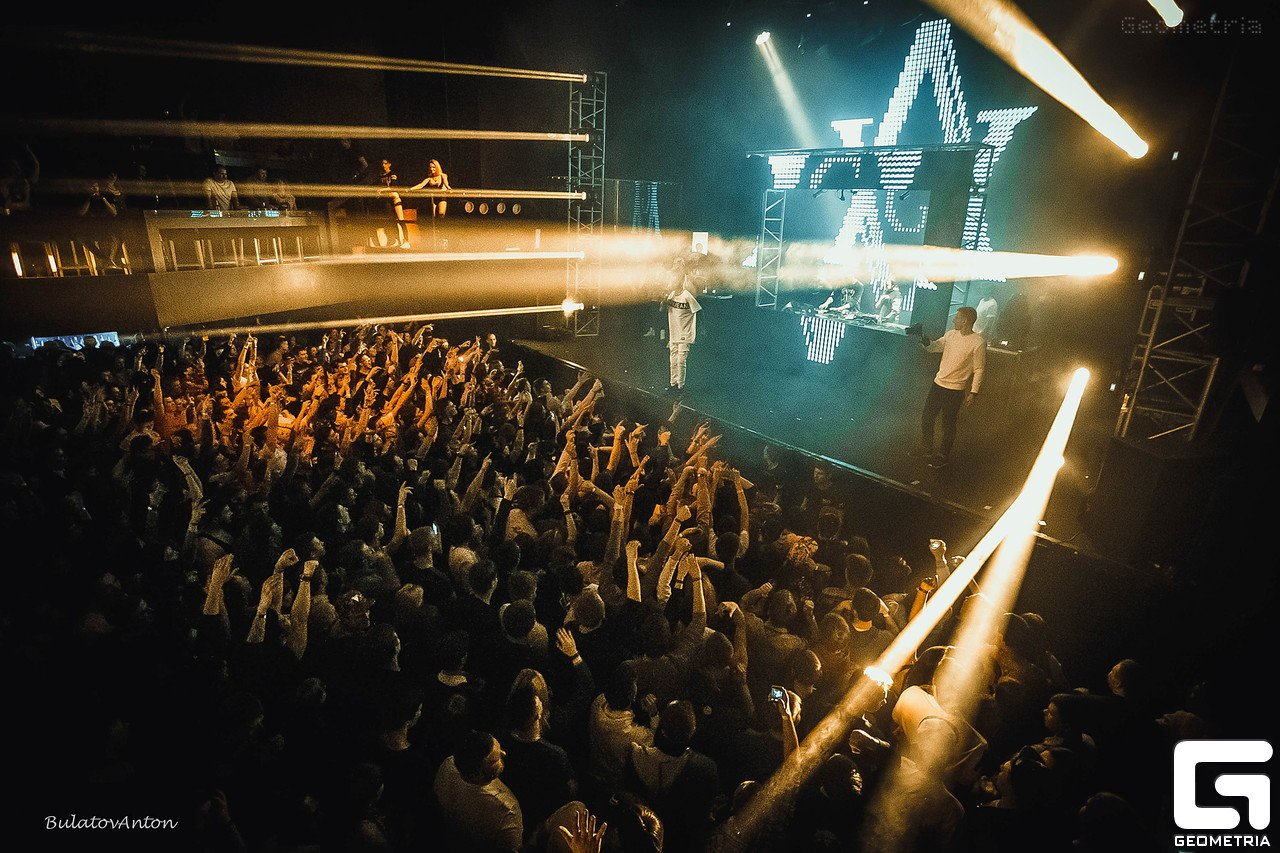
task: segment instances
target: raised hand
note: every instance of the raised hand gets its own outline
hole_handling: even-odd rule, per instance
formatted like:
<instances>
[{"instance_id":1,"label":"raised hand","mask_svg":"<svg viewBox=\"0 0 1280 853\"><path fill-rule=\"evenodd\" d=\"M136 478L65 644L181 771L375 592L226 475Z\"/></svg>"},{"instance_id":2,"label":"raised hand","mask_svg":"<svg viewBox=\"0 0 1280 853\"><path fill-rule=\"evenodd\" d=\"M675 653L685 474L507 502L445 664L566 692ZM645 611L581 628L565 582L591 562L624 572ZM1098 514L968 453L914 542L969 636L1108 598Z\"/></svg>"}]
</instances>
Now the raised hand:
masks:
<instances>
[{"instance_id":1,"label":"raised hand","mask_svg":"<svg viewBox=\"0 0 1280 853\"><path fill-rule=\"evenodd\" d=\"M272 604L275 600L278 588L282 589L283 583L283 575L274 573L265 579L261 586L259 602L257 606L257 614L264 615L271 609Z\"/></svg>"},{"instance_id":2,"label":"raised hand","mask_svg":"<svg viewBox=\"0 0 1280 853\"><path fill-rule=\"evenodd\" d=\"M567 657L572 658L578 656L578 650L572 632L566 627L561 627L556 634L556 648Z\"/></svg>"},{"instance_id":3,"label":"raised hand","mask_svg":"<svg viewBox=\"0 0 1280 853\"><path fill-rule=\"evenodd\" d=\"M280 555L275 566L275 572L279 573L295 565L299 562L299 558L294 548L288 548Z\"/></svg>"},{"instance_id":4,"label":"raised hand","mask_svg":"<svg viewBox=\"0 0 1280 853\"><path fill-rule=\"evenodd\" d=\"M572 831L563 826L558 827L558 831L571 853L600 853L607 828L607 823L596 824L596 817L584 809L575 813L575 826Z\"/></svg>"},{"instance_id":5,"label":"raised hand","mask_svg":"<svg viewBox=\"0 0 1280 853\"><path fill-rule=\"evenodd\" d=\"M196 528L206 513L208 502L206 498L192 501L189 525L192 529Z\"/></svg>"},{"instance_id":6,"label":"raised hand","mask_svg":"<svg viewBox=\"0 0 1280 853\"><path fill-rule=\"evenodd\" d=\"M218 558L212 566L210 577L210 584L215 586L221 586L231 575L233 571L232 565L234 557L229 553Z\"/></svg>"}]
</instances>

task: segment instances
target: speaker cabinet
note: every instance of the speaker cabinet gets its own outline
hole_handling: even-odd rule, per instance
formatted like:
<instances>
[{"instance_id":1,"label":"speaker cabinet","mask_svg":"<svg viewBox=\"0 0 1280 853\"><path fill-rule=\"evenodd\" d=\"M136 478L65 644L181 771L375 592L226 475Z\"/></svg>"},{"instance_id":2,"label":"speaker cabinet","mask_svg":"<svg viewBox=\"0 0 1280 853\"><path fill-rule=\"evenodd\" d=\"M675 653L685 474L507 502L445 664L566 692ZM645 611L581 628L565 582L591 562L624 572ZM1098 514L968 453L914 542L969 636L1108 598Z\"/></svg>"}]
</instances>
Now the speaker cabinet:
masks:
<instances>
[{"instance_id":1,"label":"speaker cabinet","mask_svg":"<svg viewBox=\"0 0 1280 853\"><path fill-rule=\"evenodd\" d=\"M1200 450L1141 439L1124 439L1112 437L1096 487L1085 514L1084 529L1098 551L1132 565L1165 562L1176 558L1190 547L1208 509L1216 458Z\"/></svg>"}]
</instances>

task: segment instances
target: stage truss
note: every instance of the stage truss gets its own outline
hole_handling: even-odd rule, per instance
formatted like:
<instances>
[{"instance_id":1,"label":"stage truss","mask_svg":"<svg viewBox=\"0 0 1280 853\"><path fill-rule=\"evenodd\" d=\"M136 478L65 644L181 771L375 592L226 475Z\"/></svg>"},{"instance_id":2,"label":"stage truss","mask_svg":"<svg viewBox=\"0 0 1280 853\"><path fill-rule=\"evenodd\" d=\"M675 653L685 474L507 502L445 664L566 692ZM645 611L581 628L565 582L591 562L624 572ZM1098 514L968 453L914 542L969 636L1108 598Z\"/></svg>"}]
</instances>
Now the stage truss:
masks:
<instances>
[{"instance_id":1,"label":"stage truss","mask_svg":"<svg viewBox=\"0 0 1280 853\"><path fill-rule=\"evenodd\" d=\"M604 231L605 161L607 74L595 71L583 83L571 82L569 108L570 126L573 132L586 132L589 136L588 141L571 145L569 152L568 191L585 193L585 198L569 202L568 221L570 250L584 252L583 259L568 261L566 271L566 291L568 299L581 303L583 307L569 316L568 324L574 336L596 336L600 331L601 239Z\"/></svg>"}]
</instances>

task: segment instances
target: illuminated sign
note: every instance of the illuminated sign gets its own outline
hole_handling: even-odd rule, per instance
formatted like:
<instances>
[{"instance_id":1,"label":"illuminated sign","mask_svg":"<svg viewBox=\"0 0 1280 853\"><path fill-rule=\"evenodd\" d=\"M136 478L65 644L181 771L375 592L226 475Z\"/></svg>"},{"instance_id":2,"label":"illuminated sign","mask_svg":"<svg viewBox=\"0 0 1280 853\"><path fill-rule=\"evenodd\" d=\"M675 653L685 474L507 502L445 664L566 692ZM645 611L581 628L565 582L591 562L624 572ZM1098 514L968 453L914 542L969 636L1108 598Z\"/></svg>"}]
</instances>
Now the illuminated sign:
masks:
<instances>
[{"instance_id":1,"label":"illuminated sign","mask_svg":"<svg viewBox=\"0 0 1280 853\"><path fill-rule=\"evenodd\" d=\"M972 186L962 233L962 248L992 251L986 216L986 192L997 164L1019 126L1037 110L1034 106L979 111L971 123L948 20L929 21L919 26L871 145L878 147L897 146L909 112L928 77L945 144L972 144L980 131L982 145L974 164ZM912 185L922 158L922 151L877 153L880 189L854 189L836 241L824 257L826 263L841 264L865 253L869 256L868 270L874 298L882 294L891 279L883 248L886 233L923 233L926 221L906 222L899 217L896 200ZM774 190L798 188L808 156L802 153L769 156ZM842 335L802 318L811 360L828 364ZM873 119L858 118L833 121L830 126L839 134L843 148L863 147L864 132ZM904 289L901 308L905 312L913 308L915 289L937 289L933 283L918 275L913 287ZM808 177L813 189L842 155L830 155L832 162L825 170L820 163Z\"/></svg>"}]
</instances>

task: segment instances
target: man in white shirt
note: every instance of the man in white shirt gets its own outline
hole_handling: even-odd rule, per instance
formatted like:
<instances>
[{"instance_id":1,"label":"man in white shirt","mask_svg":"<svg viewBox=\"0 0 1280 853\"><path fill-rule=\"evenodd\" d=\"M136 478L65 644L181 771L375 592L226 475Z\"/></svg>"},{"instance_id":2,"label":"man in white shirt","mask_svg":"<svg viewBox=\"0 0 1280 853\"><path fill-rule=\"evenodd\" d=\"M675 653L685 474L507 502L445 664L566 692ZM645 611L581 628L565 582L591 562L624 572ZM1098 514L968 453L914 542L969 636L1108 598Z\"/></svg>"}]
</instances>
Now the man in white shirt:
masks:
<instances>
[{"instance_id":1,"label":"man in white shirt","mask_svg":"<svg viewBox=\"0 0 1280 853\"><path fill-rule=\"evenodd\" d=\"M681 287L668 294L665 301L668 318L668 344L670 356L670 381L669 394L677 394L684 389L686 378L686 367L689 350L696 338L697 313L701 310L701 306L689 289L689 276L683 276Z\"/></svg>"},{"instance_id":2,"label":"man in white shirt","mask_svg":"<svg viewBox=\"0 0 1280 853\"><path fill-rule=\"evenodd\" d=\"M433 788L444 818L447 849L456 853L480 849L498 851L519 851L523 838L523 819L520 805L510 790L499 778L504 769L505 753L496 739L486 733L472 731L463 738L454 755L444 761L437 772Z\"/></svg>"},{"instance_id":3,"label":"man in white shirt","mask_svg":"<svg viewBox=\"0 0 1280 853\"><path fill-rule=\"evenodd\" d=\"M976 308L977 319L974 325L974 331L981 335L989 341L995 333L998 311L998 304L992 295L988 294L981 299Z\"/></svg>"},{"instance_id":4,"label":"man in white shirt","mask_svg":"<svg viewBox=\"0 0 1280 853\"><path fill-rule=\"evenodd\" d=\"M986 340L973 329L978 314L973 307L958 308L953 320L953 328L938 339L929 341L918 327L913 328L928 351L942 354L940 366L928 393L921 418L921 452L929 461L929 467L937 469L946 466L954 441L960 407L972 404L980 388L985 370ZM934 426L940 415L942 428L941 443L934 451Z\"/></svg>"}]
</instances>

